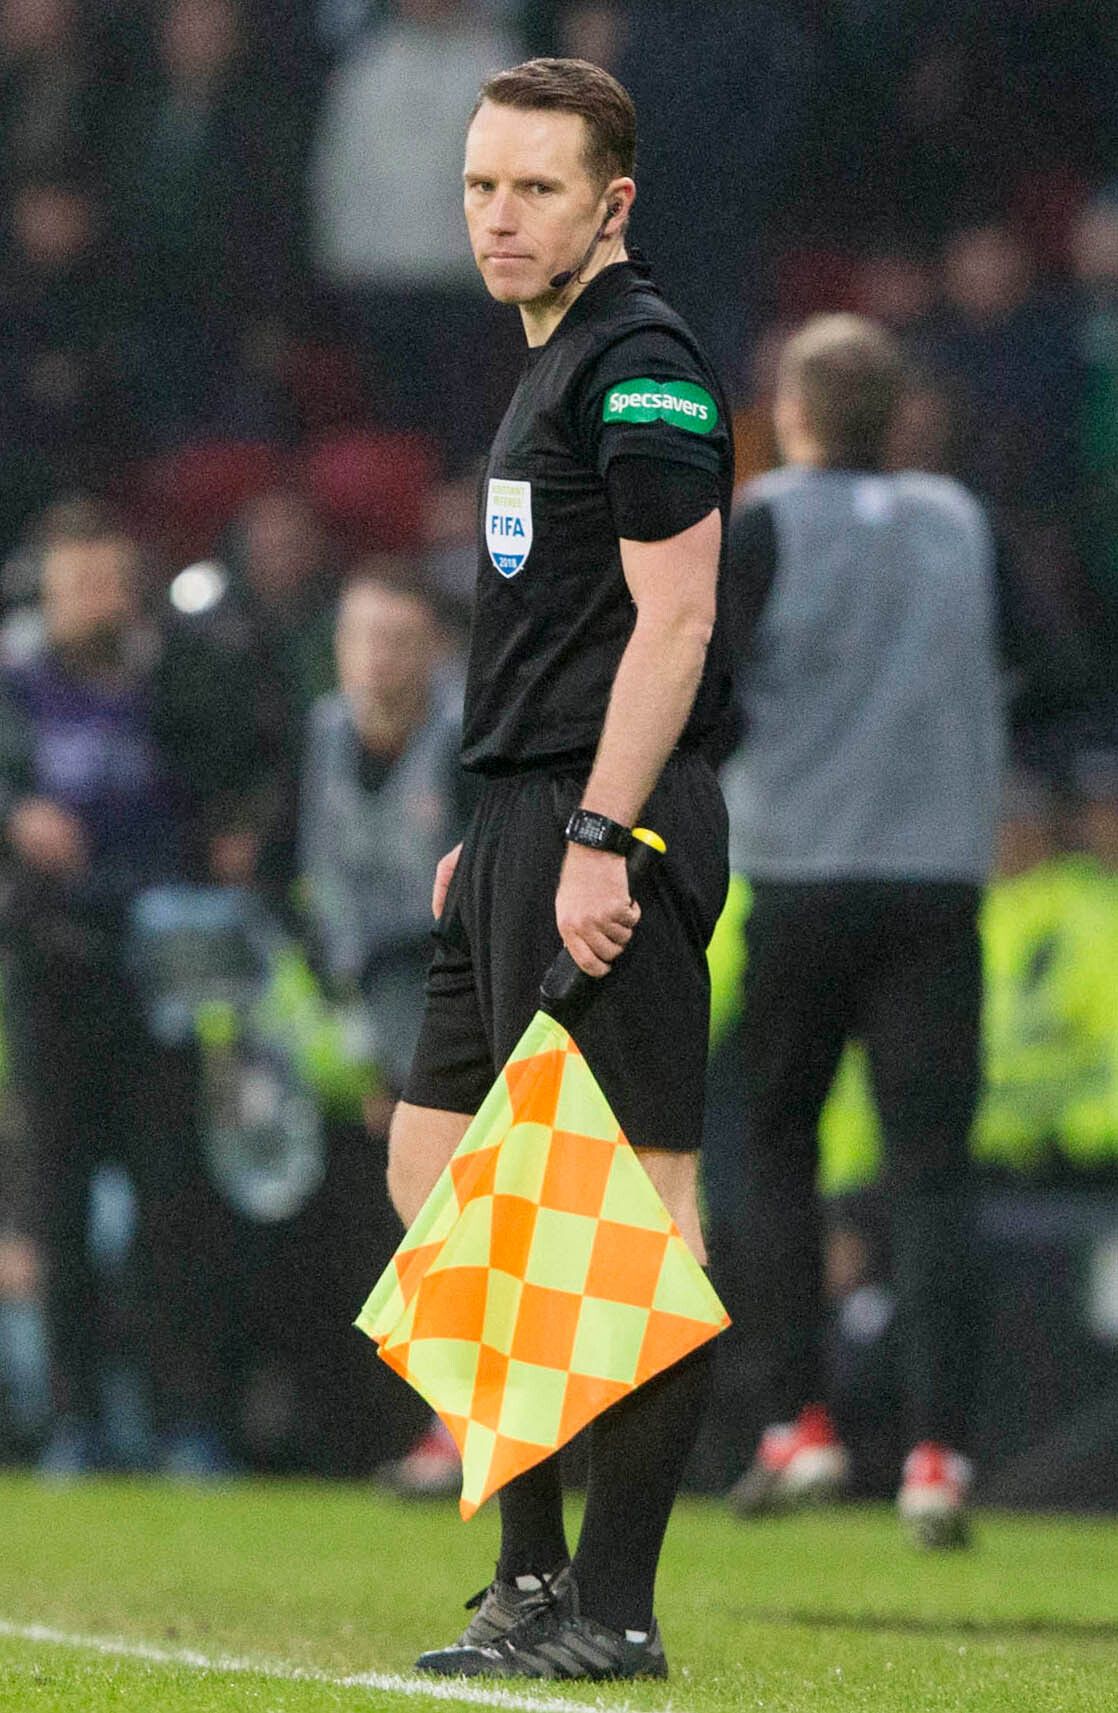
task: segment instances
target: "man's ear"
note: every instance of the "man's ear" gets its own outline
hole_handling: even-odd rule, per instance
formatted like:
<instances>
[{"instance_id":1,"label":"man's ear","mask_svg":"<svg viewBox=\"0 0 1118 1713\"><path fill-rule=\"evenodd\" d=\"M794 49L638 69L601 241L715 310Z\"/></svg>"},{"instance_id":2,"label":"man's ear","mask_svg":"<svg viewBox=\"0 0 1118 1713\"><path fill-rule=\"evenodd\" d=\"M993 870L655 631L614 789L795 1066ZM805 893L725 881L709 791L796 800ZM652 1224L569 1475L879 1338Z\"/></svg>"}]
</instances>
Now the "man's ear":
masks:
<instances>
[{"instance_id":1,"label":"man's ear","mask_svg":"<svg viewBox=\"0 0 1118 1713\"><path fill-rule=\"evenodd\" d=\"M636 187L632 178L619 178L611 181L606 190L606 217L603 223L603 237L614 238L621 234L628 220L636 194Z\"/></svg>"}]
</instances>

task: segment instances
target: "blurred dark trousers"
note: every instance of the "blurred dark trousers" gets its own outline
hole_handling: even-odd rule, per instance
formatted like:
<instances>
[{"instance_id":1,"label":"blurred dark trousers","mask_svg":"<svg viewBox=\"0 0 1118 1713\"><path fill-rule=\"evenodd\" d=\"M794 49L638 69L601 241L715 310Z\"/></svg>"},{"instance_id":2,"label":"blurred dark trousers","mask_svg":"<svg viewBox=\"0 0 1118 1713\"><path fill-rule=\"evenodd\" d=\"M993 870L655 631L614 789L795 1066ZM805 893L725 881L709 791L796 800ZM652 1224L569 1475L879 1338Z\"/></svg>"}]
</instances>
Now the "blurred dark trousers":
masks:
<instances>
[{"instance_id":1,"label":"blurred dark trousers","mask_svg":"<svg viewBox=\"0 0 1118 1713\"><path fill-rule=\"evenodd\" d=\"M171 1430L213 1424L219 1385L217 1369L225 1289L220 1259L224 1216L199 1164L195 1125L195 1074L192 1056L157 1046L147 1030L125 969L117 936L56 919L49 932L13 949L5 1000L15 1076L23 1091L37 1159L40 1224L48 1271L47 1303L56 1409L92 1421L98 1414L99 1375L106 1361L133 1363L151 1388L158 1426ZM90 1185L97 1168L112 1160L127 1170L135 1193L137 1225L126 1278L107 1290L89 1248Z\"/></svg>"},{"instance_id":2,"label":"blurred dark trousers","mask_svg":"<svg viewBox=\"0 0 1118 1713\"><path fill-rule=\"evenodd\" d=\"M730 1391L747 1401L752 1424L788 1421L808 1402L826 1399L821 1360L824 1302L821 1212L816 1186L819 1118L847 1039L857 1037L866 1048L883 1135L901 1386L909 1445L928 1438L956 1445L963 1443L975 1315L969 1230L973 1194L967 1139L978 1096L981 979L977 888L966 884L850 880L831 883L758 882L748 926L740 1063L744 1135L713 1134L708 1145L739 1156L709 1162L712 1268L734 1320L722 1359L734 1369Z\"/></svg>"}]
</instances>

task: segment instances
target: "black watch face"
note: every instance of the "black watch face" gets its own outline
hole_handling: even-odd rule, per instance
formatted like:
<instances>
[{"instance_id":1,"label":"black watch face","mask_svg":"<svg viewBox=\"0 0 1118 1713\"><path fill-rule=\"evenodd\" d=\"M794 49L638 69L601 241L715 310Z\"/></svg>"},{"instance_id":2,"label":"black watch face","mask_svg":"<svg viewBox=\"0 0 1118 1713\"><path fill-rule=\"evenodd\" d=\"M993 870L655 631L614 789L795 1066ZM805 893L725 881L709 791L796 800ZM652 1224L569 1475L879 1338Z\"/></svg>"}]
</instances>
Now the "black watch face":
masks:
<instances>
[{"instance_id":1,"label":"black watch face","mask_svg":"<svg viewBox=\"0 0 1118 1713\"><path fill-rule=\"evenodd\" d=\"M589 811L578 810L571 816L567 830L567 838L592 848L623 854L623 845L628 843L625 830L606 818Z\"/></svg>"}]
</instances>

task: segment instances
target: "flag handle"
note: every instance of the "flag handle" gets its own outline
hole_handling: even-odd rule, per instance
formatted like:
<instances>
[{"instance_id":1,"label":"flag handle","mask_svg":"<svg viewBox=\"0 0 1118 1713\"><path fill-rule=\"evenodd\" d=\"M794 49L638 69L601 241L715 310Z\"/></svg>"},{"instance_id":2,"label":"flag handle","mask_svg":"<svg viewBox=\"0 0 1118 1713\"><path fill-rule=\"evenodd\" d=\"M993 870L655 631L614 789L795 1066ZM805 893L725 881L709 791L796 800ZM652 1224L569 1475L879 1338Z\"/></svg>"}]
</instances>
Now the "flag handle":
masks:
<instances>
[{"instance_id":1,"label":"flag handle","mask_svg":"<svg viewBox=\"0 0 1118 1713\"><path fill-rule=\"evenodd\" d=\"M548 969L540 986L540 1004L542 1009L562 1024L569 1027L598 986L600 978L590 976L580 969L567 949L563 946ZM627 858L627 869L631 891L657 857L666 851L666 845L659 835L647 828L633 828L634 845Z\"/></svg>"}]
</instances>

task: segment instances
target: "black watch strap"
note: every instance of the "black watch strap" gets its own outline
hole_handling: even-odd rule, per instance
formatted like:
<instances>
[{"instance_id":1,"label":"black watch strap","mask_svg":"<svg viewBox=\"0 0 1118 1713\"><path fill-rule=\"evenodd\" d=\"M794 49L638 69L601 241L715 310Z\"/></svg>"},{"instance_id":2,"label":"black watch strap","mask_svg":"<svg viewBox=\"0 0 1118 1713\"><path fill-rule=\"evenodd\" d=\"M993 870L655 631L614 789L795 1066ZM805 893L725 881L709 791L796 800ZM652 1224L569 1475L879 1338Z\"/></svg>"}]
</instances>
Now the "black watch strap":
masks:
<instances>
[{"instance_id":1,"label":"black watch strap","mask_svg":"<svg viewBox=\"0 0 1118 1713\"><path fill-rule=\"evenodd\" d=\"M583 808L576 808L570 816L565 831L566 841L595 849L625 856L629 853L634 841L631 829L607 817Z\"/></svg>"}]
</instances>

